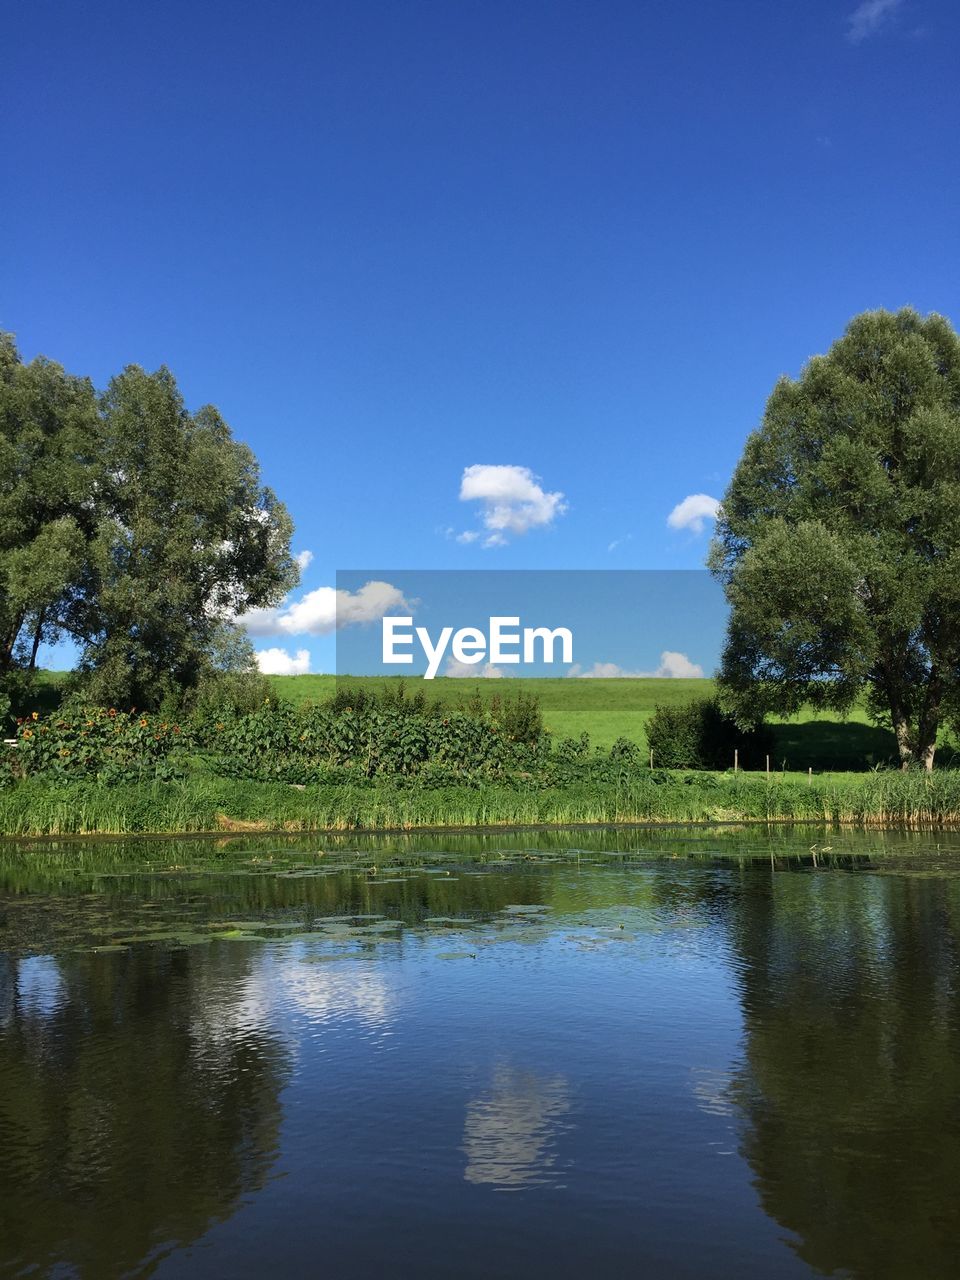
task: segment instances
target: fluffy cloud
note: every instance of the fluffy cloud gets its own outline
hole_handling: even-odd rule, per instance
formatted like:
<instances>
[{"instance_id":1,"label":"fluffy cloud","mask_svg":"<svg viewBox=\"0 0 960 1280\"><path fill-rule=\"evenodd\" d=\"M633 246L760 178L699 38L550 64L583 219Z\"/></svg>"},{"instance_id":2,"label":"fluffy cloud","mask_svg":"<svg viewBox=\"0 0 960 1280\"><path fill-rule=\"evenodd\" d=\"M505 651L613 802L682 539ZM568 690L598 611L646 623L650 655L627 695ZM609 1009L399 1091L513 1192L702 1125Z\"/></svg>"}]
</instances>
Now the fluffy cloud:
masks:
<instances>
[{"instance_id":1,"label":"fluffy cloud","mask_svg":"<svg viewBox=\"0 0 960 1280\"><path fill-rule=\"evenodd\" d=\"M720 508L719 500L702 493L688 496L673 508L667 519L668 526L674 529L688 529L697 534L703 533L705 521L709 519L715 519Z\"/></svg>"},{"instance_id":2,"label":"fluffy cloud","mask_svg":"<svg viewBox=\"0 0 960 1280\"><path fill-rule=\"evenodd\" d=\"M299 568L302 572L306 570L312 562L314 558L314 553L309 550L303 550L295 555L294 559Z\"/></svg>"},{"instance_id":3,"label":"fluffy cloud","mask_svg":"<svg viewBox=\"0 0 960 1280\"><path fill-rule=\"evenodd\" d=\"M399 589L386 582L370 581L354 593L323 586L307 593L297 601L288 601L278 608L253 610L237 619L249 633L256 636L299 635L326 635L349 625L376 621L392 611L408 613L413 609Z\"/></svg>"},{"instance_id":4,"label":"fluffy cloud","mask_svg":"<svg viewBox=\"0 0 960 1280\"><path fill-rule=\"evenodd\" d=\"M278 675L299 675L308 674L310 669L310 655L308 649L299 649L293 656L280 646L256 652L256 660L260 671L265 674Z\"/></svg>"},{"instance_id":5,"label":"fluffy cloud","mask_svg":"<svg viewBox=\"0 0 960 1280\"><path fill-rule=\"evenodd\" d=\"M591 668L584 670L578 663L571 666L566 673L568 677L581 678L611 678L630 679L653 678L703 678L704 674L702 667L689 659L685 654L674 651L663 651L660 656L660 663L654 671L629 671L611 662L595 662Z\"/></svg>"},{"instance_id":6,"label":"fluffy cloud","mask_svg":"<svg viewBox=\"0 0 960 1280\"><path fill-rule=\"evenodd\" d=\"M656 670L649 674L658 678L703 678L704 672L701 666L693 662L684 653L673 651L663 651L660 656L660 662Z\"/></svg>"},{"instance_id":7,"label":"fluffy cloud","mask_svg":"<svg viewBox=\"0 0 960 1280\"><path fill-rule=\"evenodd\" d=\"M859 43L869 38L888 25L901 6L902 0L863 0L849 16L848 39L853 43Z\"/></svg>"},{"instance_id":8,"label":"fluffy cloud","mask_svg":"<svg viewBox=\"0 0 960 1280\"><path fill-rule=\"evenodd\" d=\"M477 678L490 679L503 678L506 674L502 669L490 663L480 664L471 664L464 662L460 662L451 657L449 658L442 674L446 677L453 678Z\"/></svg>"},{"instance_id":9,"label":"fluffy cloud","mask_svg":"<svg viewBox=\"0 0 960 1280\"><path fill-rule=\"evenodd\" d=\"M483 546L490 547L505 545L510 535L519 536L534 528L548 526L568 509L562 492L545 493L536 475L527 467L511 465L474 465L465 468L461 480L459 499L466 502L475 501L481 503L481 518L484 531ZM458 542L472 542L481 537L481 532L468 530L458 536Z\"/></svg>"}]
</instances>

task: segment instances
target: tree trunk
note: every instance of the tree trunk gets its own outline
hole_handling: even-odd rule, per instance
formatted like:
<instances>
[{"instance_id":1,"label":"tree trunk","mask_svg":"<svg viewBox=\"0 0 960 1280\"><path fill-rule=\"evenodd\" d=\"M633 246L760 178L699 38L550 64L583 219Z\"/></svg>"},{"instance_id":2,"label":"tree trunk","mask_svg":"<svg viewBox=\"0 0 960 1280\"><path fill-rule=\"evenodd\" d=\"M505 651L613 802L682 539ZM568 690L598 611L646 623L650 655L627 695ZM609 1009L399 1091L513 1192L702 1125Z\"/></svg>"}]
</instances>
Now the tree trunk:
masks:
<instances>
[{"instance_id":1,"label":"tree trunk","mask_svg":"<svg viewBox=\"0 0 960 1280\"><path fill-rule=\"evenodd\" d=\"M939 724L941 702L943 691L942 681L937 666L933 664L930 674L922 706L918 717L916 749L918 759L928 771L932 770Z\"/></svg>"},{"instance_id":2,"label":"tree trunk","mask_svg":"<svg viewBox=\"0 0 960 1280\"><path fill-rule=\"evenodd\" d=\"M915 731L911 729L910 721L903 708L903 703L899 697L890 697L891 719L900 757L901 769L906 770L915 763L920 763L928 771L932 770L936 748L943 688L937 667L932 667L925 690L920 710L917 714Z\"/></svg>"},{"instance_id":3,"label":"tree trunk","mask_svg":"<svg viewBox=\"0 0 960 1280\"><path fill-rule=\"evenodd\" d=\"M0 638L0 670L6 671L13 665L13 653L19 633L24 622L25 614L21 613L13 619L9 631Z\"/></svg>"},{"instance_id":4,"label":"tree trunk","mask_svg":"<svg viewBox=\"0 0 960 1280\"><path fill-rule=\"evenodd\" d=\"M939 707L935 705L929 705L920 716L918 725L916 751L916 758L928 771L932 770L936 746L937 733L939 725Z\"/></svg>"},{"instance_id":5,"label":"tree trunk","mask_svg":"<svg viewBox=\"0 0 960 1280\"><path fill-rule=\"evenodd\" d=\"M906 771L915 760L914 753L909 725L906 718L895 708L892 712L892 722L900 759L901 769Z\"/></svg>"},{"instance_id":6,"label":"tree trunk","mask_svg":"<svg viewBox=\"0 0 960 1280\"><path fill-rule=\"evenodd\" d=\"M38 615L36 626L34 631L31 654L29 665L29 671L32 672L36 670L36 660L38 651L41 641L44 618L44 611L42 608Z\"/></svg>"}]
</instances>

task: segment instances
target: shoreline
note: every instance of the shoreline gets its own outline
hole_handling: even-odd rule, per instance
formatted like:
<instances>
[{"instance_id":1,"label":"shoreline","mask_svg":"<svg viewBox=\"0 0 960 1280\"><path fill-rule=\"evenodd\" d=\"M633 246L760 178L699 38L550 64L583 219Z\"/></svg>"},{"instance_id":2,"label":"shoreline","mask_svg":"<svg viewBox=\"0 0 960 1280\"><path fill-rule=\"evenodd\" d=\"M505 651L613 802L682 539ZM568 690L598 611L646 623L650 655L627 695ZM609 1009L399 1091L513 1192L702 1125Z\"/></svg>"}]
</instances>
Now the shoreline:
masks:
<instances>
[{"instance_id":1,"label":"shoreline","mask_svg":"<svg viewBox=\"0 0 960 1280\"><path fill-rule=\"evenodd\" d=\"M462 825L442 824L427 826L390 827L346 827L342 826L285 828L250 825L242 827L221 827L209 829L117 832L106 831L19 833L0 832L0 841L37 842L54 839L80 842L90 840L118 842L134 838L152 840L195 840L200 841L248 836L290 838L298 836L356 836L360 838L379 836L516 834L565 831L572 832L698 830L797 826L853 830L918 830L895 824L881 828L866 828L859 823L781 817L714 820L708 818L693 820L653 819L591 822L493 823L482 825ZM960 832L959 821L950 827L936 828Z\"/></svg>"},{"instance_id":2,"label":"shoreline","mask_svg":"<svg viewBox=\"0 0 960 1280\"><path fill-rule=\"evenodd\" d=\"M0 789L0 831L3 838L163 836L257 836L305 833L322 835L431 834L518 830L646 828L803 824L840 829L937 831L960 830L960 770L930 775L894 773L847 774L807 782L756 775L677 774L666 778L632 774L617 782L586 780L540 788L505 779L426 788L413 781L355 782L294 787L286 783L195 776L177 780L105 784L92 780L60 782L32 778Z\"/></svg>"}]
</instances>

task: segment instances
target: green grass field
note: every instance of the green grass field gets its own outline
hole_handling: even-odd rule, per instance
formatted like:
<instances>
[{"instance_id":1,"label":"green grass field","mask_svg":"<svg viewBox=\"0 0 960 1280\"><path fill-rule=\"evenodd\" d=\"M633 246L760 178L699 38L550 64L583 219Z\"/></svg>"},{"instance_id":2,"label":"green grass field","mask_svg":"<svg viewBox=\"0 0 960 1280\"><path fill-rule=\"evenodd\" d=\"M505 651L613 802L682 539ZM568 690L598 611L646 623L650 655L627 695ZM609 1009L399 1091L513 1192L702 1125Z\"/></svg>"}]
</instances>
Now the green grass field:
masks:
<instances>
[{"instance_id":1,"label":"green grass field","mask_svg":"<svg viewBox=\"0 0 960 1280\"><path fill-rule=\"evenodd\" d=\"M456 704L479 693L484 699L512 694L521 689L539 696L546 727L558 737L578 737L585 731L594 746L608 747L621 736L636 742L646 749L644 726L657 704L677 705L713 693L715 683L708 679L529 679L477 680L441 678L428 683L418 678L390 677L390 684L402 679L411 693L423 690L429 698ZM792 770L858 770L886 763L896 756L893 735L870 724L865 712L858 707L846 722L806 713L775 725L776 751L772 766ZM269 676L277 695L297 705L331 698L339 678L331 675ZM344 685L382 687L387 681L380 677L339 677Z\"/></svg>"}]
</instances>

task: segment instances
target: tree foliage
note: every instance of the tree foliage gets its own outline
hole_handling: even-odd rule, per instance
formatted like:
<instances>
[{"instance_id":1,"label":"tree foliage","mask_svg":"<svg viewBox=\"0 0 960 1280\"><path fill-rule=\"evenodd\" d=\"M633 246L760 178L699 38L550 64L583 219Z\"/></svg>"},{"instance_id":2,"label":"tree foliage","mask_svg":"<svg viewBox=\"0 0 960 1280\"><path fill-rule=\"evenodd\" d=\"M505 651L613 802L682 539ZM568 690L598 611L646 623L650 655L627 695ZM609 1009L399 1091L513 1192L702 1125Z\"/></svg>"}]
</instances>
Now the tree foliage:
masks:
<instances>
[{"instance_id":1,"label":"tree foliage","mask_svg":"<svg viewBox=\"0 0 960 1280\"><path fill-rule=\"evenodd\" d=\"M797 380L781 377L769 399L761 427L750 436L722 505L710 565L724 584L733 611L719 680L723 698L742 721L757 720L768 712L791 713L806 703L845 713L864 692L875 719L894 728L903 765L918 761L931 768L939 726L956 717L960 699L960 339L945 318L908 310L867 312L855 318L826 355L812 359Z\"/></svg>"},{"instance_id":2,"label":"tree foliage","mask_svg":"<svg viewBox=\"0 0 960 1280\"><path fill-rule=\"evenodd\" d=\"M56 639L63 630L76 593L95 526L94 503L98 421L95 393L89 380L69 375L58 365L41 357L24 365L10 335L0 334L0 715L19 674L33 670L40 642Z\"/></svg>"},{"instance_id":3,"label":"tree foliage","mask_svg":"<svg viewBox=\"0 0 960 1280\"><path fill-rule=\"evenodd\" d=\"M762 769L773 750L773 734L763 728L742 729L732 717L724 713L716 698L700 698L681 705L657 705L644 729L655 766L662 769L728 769L734 762L736 751L740 768Z\"/></svg>"},{"instance_id":4,"label":"tree foliage","mask_svg":"<svg viewBox=\"0 0 960 1280\"><path fill-rule=\"evenodd\" d=\"M84 695L104 705L154 707L226 671L250 670L253 650L232 619L247 609L276 604L298 578L290 553L291 521L283 505L261 481L257 460L211 405L190 414L168 368L152 374L132 365L113 379L99 400L88 379L74 378L48 360L22 363L10 336L0 337L0 700L34 664L39 643L66 635L78 646Z\"/></svg>"},{"instance_id":5,"label":"tree foliage","mask_svg":"<svg viewBox=\"0 0 960 1280\"><path fill-rule=\"evenodd\" d=\"M235 440L217 410L210 405L190 415L170 371L164 368L152 375L133 365L112 380L101 401L101 442L104 473L100 521L91 556L89 585L75 610L76 632L86 643L80 667L91 699L140 706L154 705L175 690L194 687L212 669L217 654L227 651L231 617L246 610L276 603L298 578L289 550L292 524L285 508L261 482L257 461L249 449Z\"/></svg>"}]
</instances>

